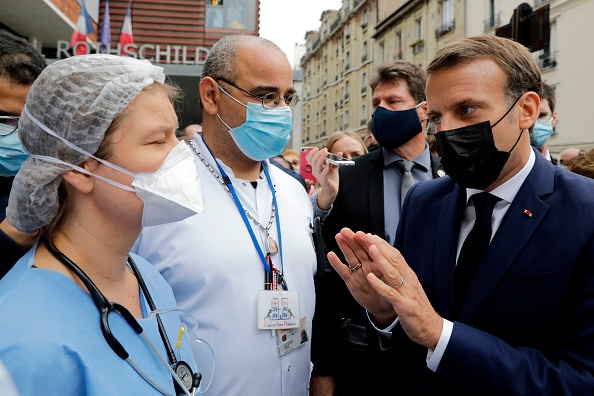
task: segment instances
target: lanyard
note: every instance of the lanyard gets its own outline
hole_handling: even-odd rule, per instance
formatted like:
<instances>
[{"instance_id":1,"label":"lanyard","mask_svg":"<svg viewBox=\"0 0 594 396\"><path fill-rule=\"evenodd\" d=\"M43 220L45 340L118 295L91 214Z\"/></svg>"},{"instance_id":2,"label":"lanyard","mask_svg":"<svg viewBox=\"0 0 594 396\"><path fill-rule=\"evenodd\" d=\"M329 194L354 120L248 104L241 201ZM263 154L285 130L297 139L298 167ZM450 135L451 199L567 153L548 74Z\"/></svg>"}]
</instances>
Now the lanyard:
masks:
<instances>
[{"instance_id":1,"label":"lanyard","mask_svg":"<svg viewBox=\"0 0 594 396\"><path fill-rule=\"evenodd\" d=\"M250 235L251 239L266 272L271 275L274 280L275 276L271 267L268 263L267 257L265 256L252 228L238 196L234 188L231 180L216 159L206 142L203 143L213 158L222 176L224 182L227 186L235 204ZM284 278L284 269L282 249L282 239L281 234L280 219L274 186L271 179L269 172L265 163L262 163L263 169L272 195L273 203L276 213L276 222L279 248L279 252L281 264L280 280L283 289L288 291L288 287Z\"/></svg>"}]
</instances>

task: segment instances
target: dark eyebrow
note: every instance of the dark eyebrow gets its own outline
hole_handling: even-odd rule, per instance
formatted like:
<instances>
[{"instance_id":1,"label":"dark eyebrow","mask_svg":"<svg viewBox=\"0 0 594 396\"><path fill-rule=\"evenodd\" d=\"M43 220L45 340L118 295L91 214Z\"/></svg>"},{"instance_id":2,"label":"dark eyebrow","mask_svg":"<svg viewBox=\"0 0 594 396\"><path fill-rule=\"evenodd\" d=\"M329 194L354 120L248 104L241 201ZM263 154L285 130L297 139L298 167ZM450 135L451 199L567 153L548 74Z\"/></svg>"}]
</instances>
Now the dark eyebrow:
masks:
<instances>
[{"instance_id":1,"label":"dark eyebrow","mask_svg":"<svg viewBox=\"0 0 594 396\"><path fill-rule=\"evenodd\" d=\"M279 93L279 91L278 87L274 86L264 85L260 85L248 91L254 94L258 95L258 93L267 93L274 92ZM296 93L296 90L292 87L287 90L286 96L288 96L292 95Z\"/></svg>"},{"instance_id":2,"label":"dark eyebrow","mask_svg":"<svg viewBox=\"0 0 594 396\"><path fill-rule=\"evenodd\" d=\"M0 116L9 116L18 117L21 115L19 114L13 113L0 110Z\"/></svg>"}]
</instances>

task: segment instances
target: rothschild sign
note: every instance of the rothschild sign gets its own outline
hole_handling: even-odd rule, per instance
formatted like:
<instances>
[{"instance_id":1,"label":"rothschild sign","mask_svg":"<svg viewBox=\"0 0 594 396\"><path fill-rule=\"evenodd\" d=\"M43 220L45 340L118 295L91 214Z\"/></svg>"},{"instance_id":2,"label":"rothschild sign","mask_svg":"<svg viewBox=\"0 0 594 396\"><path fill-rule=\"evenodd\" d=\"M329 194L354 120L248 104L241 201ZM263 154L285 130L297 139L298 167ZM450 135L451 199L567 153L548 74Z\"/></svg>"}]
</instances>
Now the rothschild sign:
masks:
<instances>
[{"instance_id":1,"label":"rothschild sign","mask_svg":"<svg viewBox=\"0 0 594 396\"><path fill-rule=\"evenodd\" d=\"M113 55L120 55L133 57L139 59L145 59L153 63L175 64L188 65L202 65L209 51L207 48L198 46L194 47L175 45L164 45L144 44L139 46L136 44L127 44L122 48L118 43L115 48L110 48L109 53ZM77 53L76 51L79 46L85 46L87 54L96 53L100 53L100 42L90 44L83 41L77 42L73 47L67 40L57 40L57 59L61 59L70 57ZM150 57L147 53L151 53Z\"/></svg>"}]
</instances>

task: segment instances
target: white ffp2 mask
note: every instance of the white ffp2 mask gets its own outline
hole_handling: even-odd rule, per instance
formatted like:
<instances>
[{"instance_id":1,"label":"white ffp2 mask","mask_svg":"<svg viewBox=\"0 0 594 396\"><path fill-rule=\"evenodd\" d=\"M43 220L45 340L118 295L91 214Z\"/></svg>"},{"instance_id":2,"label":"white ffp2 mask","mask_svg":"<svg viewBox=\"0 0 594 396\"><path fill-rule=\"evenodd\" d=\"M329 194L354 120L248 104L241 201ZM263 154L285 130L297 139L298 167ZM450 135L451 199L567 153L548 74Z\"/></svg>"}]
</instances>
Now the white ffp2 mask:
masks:
<instances>
[{"instance_id":1,"label":"white ffp2 mask","mask_svg":"<svg viewBox=\"0 0 594 396\"><path fill-rule=\"evenodd\" d=\"M199 173L192 153L182 140L168 155L157 171L136 174L91 154L58 135L35 118L28 114L31 120L47 133L55 137L73 149L109 167L134 178L131 187L92 173L76 165L51 157L31 154L30 157L54 163L61 164L104 181L112 185L135 193L145 203L142 218L142 226L145 227L180 221L204 211L204 198Z\"/></svg>"}]
</instances>

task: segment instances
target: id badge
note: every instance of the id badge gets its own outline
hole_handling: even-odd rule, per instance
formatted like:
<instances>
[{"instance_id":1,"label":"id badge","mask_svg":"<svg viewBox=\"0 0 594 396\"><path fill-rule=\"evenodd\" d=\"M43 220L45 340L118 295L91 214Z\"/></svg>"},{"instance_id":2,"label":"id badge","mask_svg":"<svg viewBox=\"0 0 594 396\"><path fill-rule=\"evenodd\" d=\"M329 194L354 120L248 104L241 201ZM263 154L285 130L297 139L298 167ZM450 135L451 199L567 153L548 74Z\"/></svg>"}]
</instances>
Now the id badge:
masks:
<instances>
[{"instance_id":1,"label":"id badge","mask_svg":"<svg viewBox=\"0 0 594 396\"><path fill-rule=\"evenodd\" d=\"M306 328L307 321L305 316L300 319L300 327L296 329L282 329L277 332L277 339L279 351L279 356L281 357L289 353L305 344L309 340Z\"/></svg>"},{"instance_id":2,"label":"id badge","mask_svg":"<svg viewBox=\"0 0 594 396\"><path fill-rule=\"evenodd\" d=\"M297 291L273 290L260 290L258 293L258 329L285 329L298 328L300 324L299 296Z\"/></svg>"}]
</instances>

